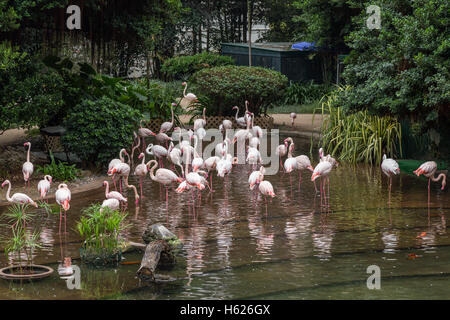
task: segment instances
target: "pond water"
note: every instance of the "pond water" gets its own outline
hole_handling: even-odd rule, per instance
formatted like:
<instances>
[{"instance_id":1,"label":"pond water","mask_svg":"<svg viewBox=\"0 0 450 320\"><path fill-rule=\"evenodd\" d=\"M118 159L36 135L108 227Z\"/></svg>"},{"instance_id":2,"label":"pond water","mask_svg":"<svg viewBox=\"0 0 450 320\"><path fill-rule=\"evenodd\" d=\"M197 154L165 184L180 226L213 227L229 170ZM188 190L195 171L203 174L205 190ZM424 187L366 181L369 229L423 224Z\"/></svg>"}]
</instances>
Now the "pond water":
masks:
<instances>
[{"instance_id":1,"label":"pond water","mask_svg":"<svg viewBox=\"0 0 450 320\"><path fill-rule=\"evenodd\" d=\"M74 228L82 209L104 199L104 190L100 185L98 190L73 196L67 222L68 235L58 236L59 217L39 210L30 227L41 228L42 248L35 253L35 263L49 265L56 270L50 278L30 283L16 283L0 280L0 299L279 299L448 299L450 284L450 239L447 226L450 204L449 190L440 191L440 184L432 184L431 203L427 206L427 180L403 173L394 179L390 205L388 205L387 181L378 167L341 165L330 175L330 208L323 208L310 180L310 174L304 174L300 192L297 186L297 172L293 178L294 186L290 187L289 178L280 174L266 177L273 185L277 196L269 202L266 216L264 200L248 191L248 166L234 167L226 189L222 179L214 175L213 179L214 193L203 191L201 207L196 209L195 218L190 205L191 193L178 195L171 189L167 210L164 190L156 183L147 178L144 184L144 198L138 212L131 200L127 220L132 225L123 236L129 240L142 243L141 235L148 223L163 223L184 242L184 252L177 265L171 269L159 270L158 274L170 276L168 280L150 284L142 282L135 275L140 264L120 265L114 268L93 268L85 265L78 259L81 241ZM57 272L58 263L69 255L81 271L81 289L70 289ZM378 265L381 271L381 290L369 290L365 282L370 275L366 271L369 265ZM309 140L297 138L295 154L309 154ZM141 261L142 253L124 254L125 262ZM8 258L1 250L0 261L2 266L8 265ZM0 235L7 236L10 230L3 226L0 230Z\"/></svg>"}]
</instances>

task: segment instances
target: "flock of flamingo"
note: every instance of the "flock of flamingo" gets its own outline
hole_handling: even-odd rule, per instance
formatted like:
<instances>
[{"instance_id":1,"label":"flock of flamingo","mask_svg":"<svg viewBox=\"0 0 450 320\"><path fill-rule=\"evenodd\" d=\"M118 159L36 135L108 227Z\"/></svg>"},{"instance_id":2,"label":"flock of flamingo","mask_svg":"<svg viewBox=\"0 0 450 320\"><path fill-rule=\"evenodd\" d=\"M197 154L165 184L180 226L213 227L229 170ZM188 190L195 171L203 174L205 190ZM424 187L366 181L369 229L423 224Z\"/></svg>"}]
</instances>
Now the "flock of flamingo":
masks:
<instances>
[{"instance_id":1,"label":"flock of flamingo","mask_svg":"<svg viewBox=\"0 0 450 320\"><path fill-rule=\"evenodd\" d=\"M212 176L217 171L217 176L224 179L226 185L233 167L239 162L230 152L230 146L239 141L245 149L246 163L251 165L253 171L249 173L248 181L250 190L257 188L265 199L266 213L267 215L267 197L276 197L272 184L264 178L265 172L259 149L260 141L263 137L263 130L254 124L254 114L248 110L248 103L246 100L244 116L238 118L239 106L232 107L236 110L235 121L239 128L232 137L228 135L234 124L229 120L223 120L219 128L224 141L215 145L215 155L204 159L196 149L206 135L205 128L206 124L205 109L203 109L203 116L195 120L193 129L186 130L174 126L173 103L171 107L171 121L162 124L157 134L144 126L144 119L140 124L140 128L135 132L130 155L125 148L121 149L118 158L110 161L107 173L112 179L116 191L110 191L108 182L104 180L105 198L101 206L116 210L127 206L127 198L123 187L134 190L136 206L143 195L143 180L149 175L151 179L166 189L166 206L168 202L168 190L171 185L177 184L176 193L182 193L188 190L192 192L192 204L195 208L195 199L199 198L201 204L201 191L207 188L213 193ZM329 198L329 175L333 168L338 167L338 162L330 155L325 156L321 147L319 151L320 162L313 168L307 155L293 156L294 144L293 139L288 137L276 149L281 169L291 178L291 173L296 169L299 173L299 190L301 183L302 172L307 170L312 173L311 179L317 192L315 180L320 177L321 206L327 206L327 192ZM430 198L430 182L442 180L442 190L446 184L446 176L442 173L436 177L437 164L433 160L422 164L414 173L418 176L422 174L428 178L428 202ZM55 199L60 208L60 230L61 232L62 210L66 222L66 212L70 209L71 192L66 184L60 183L55 193ZM400 173L399 165L394 159L388 159L385 154L381 166L382 171L389 179L389 196L391 189L393 176ZM6 195L7 202L21 204L28 204L38 207L37 203L24 193L16 193L10 196L11 184L9 180L5 180L1 186L9 185ZM23 145L28 148L26 161L23 165L23 175L25 183L25 191L30 188L30 179L33 173L33 165L30 161L31 142L27 142ZM41 201L45 198L51 187L52 177L47 175L38 184ZM187 85L184 81L183 97L190 103L198 100L193 93L186 94ZM136 187L129 184L128 179L131 172L139 179L140 195ZM138 158L140 162L134 167L134 155L137 149L139 153ZM154 137L156 144L146 144L146 138ZM291 117L293 126L296 115L292 112ZM146 156L155 157L146 163ZM164 160L173 168L164 167ZM178 145L174 146L174 141L181 141ZM167 134L172 130L171 137ZM198 193L195 198L194 191ZM128 158L126 162L124 156Z\"/></svg>"}]
</instances>

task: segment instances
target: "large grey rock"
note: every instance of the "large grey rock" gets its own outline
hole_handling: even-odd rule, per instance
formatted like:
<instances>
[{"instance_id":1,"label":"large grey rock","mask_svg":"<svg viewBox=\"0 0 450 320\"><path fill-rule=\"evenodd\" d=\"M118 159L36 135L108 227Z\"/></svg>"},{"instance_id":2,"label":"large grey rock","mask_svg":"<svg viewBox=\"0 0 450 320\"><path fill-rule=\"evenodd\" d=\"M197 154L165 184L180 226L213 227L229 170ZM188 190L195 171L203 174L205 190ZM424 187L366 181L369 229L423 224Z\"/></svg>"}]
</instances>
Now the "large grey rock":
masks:
<instances>
[{"instance_id":1,"label":"large grey rock","mask_svg":"<svg viewBox=\"0 0 450 320\"><path fill-rule=\"evenodd\" d=\"M144 242L147 244L154 241L161 240L166 240L169 245L171 249L176 253L183 247L182 242L178 239L176 235L174 234L163 225L159 223L150 225L148 225L142 236Z\"/></svg>"}]
</instances>

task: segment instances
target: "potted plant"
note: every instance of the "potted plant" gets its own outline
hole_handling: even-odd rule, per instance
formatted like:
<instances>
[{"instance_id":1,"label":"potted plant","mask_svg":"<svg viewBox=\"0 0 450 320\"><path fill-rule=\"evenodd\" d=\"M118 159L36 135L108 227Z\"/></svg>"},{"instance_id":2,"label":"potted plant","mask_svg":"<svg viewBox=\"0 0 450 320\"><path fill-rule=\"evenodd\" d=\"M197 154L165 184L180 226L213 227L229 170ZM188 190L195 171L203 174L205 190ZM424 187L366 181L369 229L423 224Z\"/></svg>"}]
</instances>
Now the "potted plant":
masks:
<instances>
[{"instance_id":1,"label":"potted plant","mask_svg":"<svg viewBox=\"0 0 450 320\"><path fill-rule=\"evenodd\" d=\"M77 230L84 241L80 250L80 257L84 263L97 266L103 266L116 265L121 259L122 249L125 245L125 241L120 237L120 233L129 226L124 224L124 219L126 218L126 214L118 210L112 210L107 207L102 208L100 204L94 204L83 211L83 215L76 226Z\"/></svg>"},{"instance_id":2,"label":"potted plant","mask_svg":"<svg viewBox=\"0 0 450 320\"><path fill-rule=\"evenodd\" d=\"M33 264L33 253L35 249L41 247L39 243L40 231L30 231L26 229L27 223L33 218L33 214L27 212L28 205L13 204L5 215L12 230L12 236L6 240L5 247L5 255L13 255L12 263L10 266L0 269L0 277L4 279L13 280L28 280L39 279L47 277L53 273L53 269L46 266ZM17 263L13 262L17 259Z\"/></svg>"}]
</instances>

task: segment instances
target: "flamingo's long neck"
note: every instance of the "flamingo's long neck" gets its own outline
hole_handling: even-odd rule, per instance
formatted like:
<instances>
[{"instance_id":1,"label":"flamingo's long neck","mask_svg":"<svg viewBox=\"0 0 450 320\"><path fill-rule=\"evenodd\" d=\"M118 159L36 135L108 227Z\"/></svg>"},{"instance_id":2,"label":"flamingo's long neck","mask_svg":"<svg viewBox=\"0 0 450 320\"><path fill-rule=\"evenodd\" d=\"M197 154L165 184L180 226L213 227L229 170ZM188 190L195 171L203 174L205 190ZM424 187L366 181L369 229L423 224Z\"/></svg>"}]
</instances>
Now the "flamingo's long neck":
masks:
<instances>
[{"instance_id":1,"label":"flamingo's long neck","mask_svg":"<svg viewBox=\"0 0 450 320\"><path fill-rule=\"evenodd\" d=\"M185 85L185 87L183 92L183 96L186 98L187 82Z\"/></svg>"},{"instance_id":2,"label":"flamingo's long neck","mask_svg":"<svg viewBox=\"0 0 450 320\"><path fill-rule=\"evenodd\" d=\"M294 145L292 141L289 146L288 157L291 158L292 158L292 152Z\"/></svg>"},{"instance_id":3,"label":"flamingo's long neck","mask_svg":"<svg viewBox=\"0 0 450 320\"><path fill-rule=\"evenodd\" d=\"M203 108L203 120L206 121L206 108Z\"/></svg>"},{"instance_id":4,"label":"flamingo's long neck","mask_svg":"<svg viewBox=\"0 0 450 320\"><path fill-rule=\"evenodd\" d=\"M156 179L154 173L155 168L159 165L158 164L156 160L151 160L147 165L151 163L153 163L153 165L150 169L150 175L151 179L155 181Z\"/></svg>"},{"instance_id":5,"label":"flamingo's long neck","mask_svg":"<svg viewBox=\"0 0 450 320\"><path fill-rule=\"evenodd\" d=\"M8 181L7 180L8 186L7 192L6 194L6 198L9 203L10 201L11 203L12 199L10 196L11 187L11 183Z\"/></svg>"},{"instance_id":6,"label":"flamingo's long neck","mask_svg":"<svg viewBox=\"0 0 450 320\"><path fill-rule=\"evenodd\" d=\"M109 193L109 184L110 183L106 182L105 196L106 198Z\"/></svg>"},{"instance_id":7,"label":"flamingo's long neck","mask_svg":"<svg viewBox=\"0 0 450 320\"><path fill-rule=\"evenodd\" d=\"M173 127L174 121L174 116L173 107L171 104L171 123Z\"/></svg>"},{"instance_id":8,"label":"flamingo's long neck","mask_svg":"<svg viewBox=\"0 0 450 320\"><path fill-rule=\"evenodd\" d=\"M124 162L124 158L123 155L124 149L121 149L119 155L119 159L122 161L120 162Z\"/></svg>"},{"instance_id":9,"label":"flamingo's long neck","mask_svg":"<svg viewBox=\"0 0 450 320\"><path fill-rule=\"evenodd\" d=\"M29 147L27 153L27 162L30 162L30 155L31 143L29 143L28 146Z\"/></svg>"},{"instance_id":10,"label":"flamingo's long neck","mask_svg":"<svg viewBox=\"0 0 450 320\"><path fill-rule=\"evenodd\" d=\"M237 109L235 116L236 122L238 119L239 107L236 106L236 111Z\"/></svg>"},{"instance_id":11,"label":"flamingo's long neck","mask_svg":"<svg viewBox=\"0 0 450 320\"><path fill-rule=\"evenodd\" d=\"M254 115L252 115L251 118L251 128L255 127L254 126Z\"/></svg>"},{"instance_id":12,"label":"flamingo's long neck","mask_svg":"<svg viewBox=\"0 0 450 320\"><path fill-rule=\"evenodd\" d=\"M446 175L443 173L440 174L436 177L435 178L433 173L433 176L431 176L432 181L437 182L442 179L442 185L445 185L446 183Z\"/></svg>"},{"instance_id":13,"label":"flamingo's long neck","mask_svg":"<svg viewBox=\"0 0 450 320\"><path fill-rule=\"evenodd\" d=\"M145 165L145 154L144 152L141 164L144 165Z\"/></svg>"}]
</instances>

